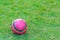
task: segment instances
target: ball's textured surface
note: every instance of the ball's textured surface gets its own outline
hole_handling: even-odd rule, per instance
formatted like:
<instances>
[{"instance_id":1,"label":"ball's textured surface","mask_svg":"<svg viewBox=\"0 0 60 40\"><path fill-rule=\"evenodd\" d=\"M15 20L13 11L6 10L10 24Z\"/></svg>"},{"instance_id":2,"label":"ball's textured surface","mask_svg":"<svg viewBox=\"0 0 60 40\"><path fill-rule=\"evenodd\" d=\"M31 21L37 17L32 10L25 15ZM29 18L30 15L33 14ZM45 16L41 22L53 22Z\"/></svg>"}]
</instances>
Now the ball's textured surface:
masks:
<instances>
[{"instance_id":1,"label":"ball's textured surface","mask_svg":"<svg viewBox=\"0 0 60 40\"><path fill-rule=\"evenodd\" d=\"M27 25L25 21L26 20L21 19L17 19L13 21L15 22L12 23L12 28L11 26L13 33L18 34L24 34L27 30Z\"/></svg>"}]
</instances>

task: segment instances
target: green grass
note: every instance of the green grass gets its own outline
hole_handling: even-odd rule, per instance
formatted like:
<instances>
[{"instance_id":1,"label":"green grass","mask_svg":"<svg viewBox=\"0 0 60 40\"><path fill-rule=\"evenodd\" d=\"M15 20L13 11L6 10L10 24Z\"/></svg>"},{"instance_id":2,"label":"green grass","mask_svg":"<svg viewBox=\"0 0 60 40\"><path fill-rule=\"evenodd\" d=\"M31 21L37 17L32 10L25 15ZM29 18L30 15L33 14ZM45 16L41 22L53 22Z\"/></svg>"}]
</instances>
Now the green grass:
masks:
<instances>
[{"instance_id":1,"label":"green grass","mask_svg":"<svg viewBox=\"0 0 60 40\"><path fill-rule=\"evenodd\" d=\"M0 0L0 40L60 40L60 0ZM28 30L27 30L26 34L22 35L16 35L12 33L11 29L11 25L13 20L18 19L16 18L21 18L25 20L26 20L28 26Z\"/></svg>"}]
</instances>

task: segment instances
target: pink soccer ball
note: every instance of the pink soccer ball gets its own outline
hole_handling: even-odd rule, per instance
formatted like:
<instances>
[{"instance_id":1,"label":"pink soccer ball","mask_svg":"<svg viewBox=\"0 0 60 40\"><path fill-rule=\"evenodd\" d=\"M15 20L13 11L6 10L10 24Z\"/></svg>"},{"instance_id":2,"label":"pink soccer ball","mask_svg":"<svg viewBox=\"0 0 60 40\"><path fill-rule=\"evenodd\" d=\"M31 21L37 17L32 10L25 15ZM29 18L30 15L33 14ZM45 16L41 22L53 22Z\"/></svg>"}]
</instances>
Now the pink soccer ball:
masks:
<instances>
[{"instance_id":1,"label":"pink soccer ball","mask_svg":"<svg viewBox=\"0 0 60 40\"><path fill-rule=\"evenodd\" d=\"M11 28L13 33L16 34L22 34L26 33L27 29L27 25L25 21L26 20L21 19L17 19L13 21L15 22L12 23L12 27Z\"/></svg>"}]
</instances>

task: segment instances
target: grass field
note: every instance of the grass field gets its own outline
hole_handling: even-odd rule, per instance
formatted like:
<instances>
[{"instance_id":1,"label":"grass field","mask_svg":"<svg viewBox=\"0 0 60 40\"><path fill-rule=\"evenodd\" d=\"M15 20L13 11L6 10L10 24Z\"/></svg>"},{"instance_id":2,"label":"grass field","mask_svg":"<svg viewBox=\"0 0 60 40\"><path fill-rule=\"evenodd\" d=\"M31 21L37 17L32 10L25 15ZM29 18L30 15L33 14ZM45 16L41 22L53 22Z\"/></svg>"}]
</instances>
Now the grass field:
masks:
<instances>
[{"instance_id":1,"label":"grass field","mask_svg":"<svg viewBox=\"0 0 60 40\"><path fill-rule=\"evenodd\" d=\"M0 0L0 40L60 40L60 0ZM16 35L12 33L11 29L11 25L13 20L18 19L16 18L21 18L25 20L26 20L28 26L28 30L27 30L26 34L22 35Z\"/></svg>"}]
</instances>

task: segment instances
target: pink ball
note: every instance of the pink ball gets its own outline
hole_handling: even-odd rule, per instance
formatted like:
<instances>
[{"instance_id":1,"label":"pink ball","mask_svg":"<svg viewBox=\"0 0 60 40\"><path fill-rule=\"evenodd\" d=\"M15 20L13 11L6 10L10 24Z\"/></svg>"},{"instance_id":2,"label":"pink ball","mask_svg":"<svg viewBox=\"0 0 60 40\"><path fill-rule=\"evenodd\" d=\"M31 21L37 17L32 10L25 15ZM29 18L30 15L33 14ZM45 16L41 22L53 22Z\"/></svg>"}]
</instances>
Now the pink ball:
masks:
<instances>
[{"instance_id":1,"label":"pink ball","mask_svg":"<svg viewBox=\"0 0 60 40\"><path fill-rule=\"evenodd\" d=\"M11 26L12 30L12 32L16 34L24 34L27 30L27 25L25 21L26 20L21 19L17 19L13 21L15 22L12 23L12 28Z\"/></svg>"}]
</instances>

